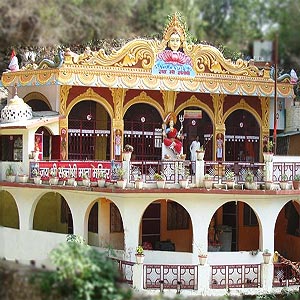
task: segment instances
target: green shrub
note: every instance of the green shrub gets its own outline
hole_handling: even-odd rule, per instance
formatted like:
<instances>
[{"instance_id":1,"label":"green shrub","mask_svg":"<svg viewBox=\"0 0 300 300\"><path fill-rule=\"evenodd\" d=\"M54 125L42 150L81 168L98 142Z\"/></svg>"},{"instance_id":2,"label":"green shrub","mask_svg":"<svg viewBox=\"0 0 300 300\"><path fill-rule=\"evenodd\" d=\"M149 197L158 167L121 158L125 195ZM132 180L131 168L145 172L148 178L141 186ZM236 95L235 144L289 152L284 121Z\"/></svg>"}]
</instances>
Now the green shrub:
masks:
<instances>
[{"instance_id":1,"label":"green shrub","mask_svg":"<svg viewBox=\"0 0 300 300\"><path fill-rule=\"evenodd\" d=\"M54 290L57 295L64 297L63 299L82 300L91 300L95 299L100 300L121 300L130 299L131 293L129 289L122 289L118 284L120 277L117 265L113 260L107 258L106 253L101 253L89 246L81 239L71 234L65 243L61 244L50 252L50 258L52 262L56 267L56 271L50 272L45 272L40 278L40 286L42 291L46 294Z\"/></svg>"}]
</instances>

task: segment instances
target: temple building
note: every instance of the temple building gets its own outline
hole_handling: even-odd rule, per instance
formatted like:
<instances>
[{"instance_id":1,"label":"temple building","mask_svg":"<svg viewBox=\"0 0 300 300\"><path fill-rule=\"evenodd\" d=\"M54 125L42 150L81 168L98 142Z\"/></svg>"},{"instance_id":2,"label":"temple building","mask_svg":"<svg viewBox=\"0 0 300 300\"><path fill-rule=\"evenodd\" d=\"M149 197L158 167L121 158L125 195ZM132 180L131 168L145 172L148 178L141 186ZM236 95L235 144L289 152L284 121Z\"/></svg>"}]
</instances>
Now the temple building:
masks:
<instances>
[{"instance_id":1,"label":"temple building","mask_svg":"<svg viewBox=\"0 0 300 300\"><path fill-rule=\"evenodd\" d=\"M124 266L124 279L138 290L187 292L197 295L225 295L229 289L237 294L254 294L280 290L283 286L292 289L300 286L299 260L300 254L300 190L293 185L300 168L300 157L295 156L298 141L296 116L300 111L294 100L294 89L288 75L274 80L269 64L259 69L253 61L226 59L218 49L210 45L190 43L184 26L175 13L163 33L162 40L135 39L108 54L102 49L96 51L87 47L83 53L75 53L70 49L59 49L57 62L45 58L37 64L29 64L16 71L2 73L1 84L9 90L7 105L1 110L0 135L0 236L3 242L0 248L0 257L27 262L33 260L47 265L49 252L60 243L65 241L67 234L81 235L87 242L101 251L108 248L115 248L118 262ZM135 249L140 244L144 249L144 262L135 264ZM200 144L192 151L191 145L197 136ZM158 188L159 179L165 184ZM272 258L265 264L264 257Z\"/></svg>"}]
</instances>

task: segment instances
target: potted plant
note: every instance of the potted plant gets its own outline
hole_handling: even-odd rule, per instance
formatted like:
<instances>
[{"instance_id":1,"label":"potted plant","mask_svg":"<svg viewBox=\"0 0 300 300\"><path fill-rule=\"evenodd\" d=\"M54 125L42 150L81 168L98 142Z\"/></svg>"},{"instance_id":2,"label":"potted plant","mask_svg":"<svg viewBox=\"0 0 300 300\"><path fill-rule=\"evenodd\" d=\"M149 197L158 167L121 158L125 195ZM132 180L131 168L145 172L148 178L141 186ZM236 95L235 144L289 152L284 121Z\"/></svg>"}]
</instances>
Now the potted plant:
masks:
<instances>
[{"instance_id":1,"label":"potted plant","mask_svg":"<svg viewBox=\"0 0 300 300\"><path fill-rule=\"evenodd\" d=\"M231 171L226 172L225 175L225 183L227 184L227 188L233 189L235 184L235 174L234 172L230 170Z\"/></svg>"},{"instance_id":2,"label":"potted plant","mask_svg":"<svg viewBox=\"0 0 300 300\"><path fill-rule=\"evenodd\" d=\"M292 182L293 185L293 189L298 190L300 189L300 174L295 174Z\"/></svg>"},{"instance_id":3,"label":"potted plant","mask_svg":"<svg viewBox=\"0 0 300 300\"><path fill-rule=\"evenodd\" d=\"M116 172L117 174L118 179L117 180L117 186L120 188L124 189L126 186L127 181L125 177L124 179L125 174L125 170L123 168L119 167Z\"/></svg>"},{"instance_id":4,"label":"potted plant","mask_svg":"<svg viewBox=\"0 0 300 300\"><path fill-rule=\"evenodd\" d=\"M200 251L198 255L199 263L201 265L205 265L207 260L207 255L208 257L207 253L205 253L201 251Z\"/></svg>"},{"instance_id":5,"label":"potted plant","mask_svg":"<svg viewBox=\"0 0 300 300\"><path fill-rule=\"evenodd\" d=\"M263 255L263 259L265 264L269 264L271 256L271 254L268 249L265 249L262 254Z\"/></svg>"},{"instance_id":6,"label":"potted plant","mask_svg":"<svg viewBox=\"0 0 300 300\"><path fill-rule=\"evenodd\" d=\"M11 164L9 165L8 166L5 173L6 175L6 180L9 182L15 182L16 177L14 169L12 165Z\"/></svg>"},{"instance_id":7,"label":"potted plant","mask_svg":"<svg viewBox=\"0 0 300 300\"><path fill-rule=\"evenodd\" d=\"M252 190L257 189L257 184L254 180L254 174L252 170L248 169L246 172L245 177L245 185L246 189Z\"/></svg>"},{"instance_id":8,"label":"potted plant","mask_svg":"<svg viewBox=\"0 0 300 300\"><path fill-rule=\"evenodd\" d=\"M132 153L134 149L133 146L132 146L128 144L126 144L123 150L123 160L126 161L130 161Z\"/></svg>"},{"instance_id":9,"label":"potted plant","mask_svg":"<svg viewBox=\"0 0 300 300\"><path fill-rule=\"evenodd\" d=\"M59 181L59 178L57 174L57 169L55 168L51 168L49 172L50 177L49 180L49 184L52 185L57 185Z\"/></svg>"},{"instance_id":10,"label":"potted plant","mask_svg":"<svg viewBox=\"0 0 300 300\"><path fill-rule=\"evenodd\" d=\"M33 180L35 184L41 184L42 182L41 177L37 168L34 168L31 173L33 177Z\"/></svg>"},{"instance_id":11,"label":"potted plant","mask_svg":"<svg viewBox=\"0 0 300 300\"><path fill-rule=\"evenodd\" d=\"M203 161L205 153L205 151L203 145L201 145L199 150L196 150L196 154L197 160L202 161Z\"/></svg>"},{"instance_id":12,"label":"potted plant","mask_svg":"<svg viewBox=\"0 0 300 300\"><path fill-rule=\"evenodd\" d=\"M268 140L265 145L264 148L263 153L264 161L267 162L272 162L273 160L273 142L269 140Z\"/></svg>"},{"instance_id":13,"label":"potted plant","mask_svg":"<svg viewBox=\"0 0 300 300\"><path fill-rule=\"evenodd\" d=\"M162 172L160 173L155 173L153 177L157 184L157 187L160 188L164 188L165 186L165 180L166 182L164 174Z\"/></svg>"},{"instance_id":14,"label":"potted plant","mask_svg":"<svg viewBox=\"0 0 300 300\"><path fill-rule=\"evenodd\" d=\"M288 177L286 174L282 174L281 179L279 183L281 189L283 190L287 190L289 188Z\"/></svg>"},{"instance_id":15,"label":"potted plant","mask_svg":"<svg viewBox=\"0 0 300 300\"><path fill-rule=\"evenodd\" d=\"M207 174L204 175L203 183L205 188L208 189L212 189L213 187L213 176L207 173Z\"/></svg>"},{"instance_id":16,"label":"potted plant","mask_svg":"<svg viewBox=\"0 0 300 300\"><path fill-rule=\"evenodd\" d=\"M189 180L188 178L190 174L190 170L186 167L185 167L183 168L182 168L181 172L180 172L182 177L183 178L179 179L179 183L182 188L188 188Z\"/></svg>"},{"instance_id":17,"label":"potted plant","mask_svg":"<svg viewBox=\"0 0 300 300\"><path fill-rule=\"evenodd\" d=\"M143 180L142 176L137 176L135 180L135 187L138 189L142 189L143 187Z\"/></svg>"},{"instance_id":18,"label":"potted plant","mask_svg":"<svg viewBox=\"0 0 300 300\"><path fill-rule=\"evenodd\" d=\"M17 177L17 181L21 183L25 183L29 181L28 180L29 176L26 174L24 174L22 167L19 168L20 172L19 170Z\"/></svg>"},{"instance_id":19,"label":"potted plant","mask_svg":"<svg viewBox=\"0 0 300 300\"><path fill-rule=\"evenodd\" d=\"M90 179L86 173L85 172L82 176L82 182L83 186L91 187L90 186L91 184Z\"/></svg>"},{"instance_id":20,"label":"potted plant","mask_svg":"<svg viewBox=\"0 0 300 300\"><path fill-rule=\"evenodd\" d=\"M98 177L97 181L98 187L105 187L106 179L106 175L105 171L101 171L99 169L97 173Z\"/></svg>"},{"instance_id":21,"label":"potted plant","mask_svg":"<svg viewBox=\"0 0 300 300\"><path fill-rule=\"evenodd\" d=\"M144 259L144 250L142 246L140 245L138 246L137 246L135 255L136 257L136 262L139 264L143 263Z\"/></svg>"}]
</instances>

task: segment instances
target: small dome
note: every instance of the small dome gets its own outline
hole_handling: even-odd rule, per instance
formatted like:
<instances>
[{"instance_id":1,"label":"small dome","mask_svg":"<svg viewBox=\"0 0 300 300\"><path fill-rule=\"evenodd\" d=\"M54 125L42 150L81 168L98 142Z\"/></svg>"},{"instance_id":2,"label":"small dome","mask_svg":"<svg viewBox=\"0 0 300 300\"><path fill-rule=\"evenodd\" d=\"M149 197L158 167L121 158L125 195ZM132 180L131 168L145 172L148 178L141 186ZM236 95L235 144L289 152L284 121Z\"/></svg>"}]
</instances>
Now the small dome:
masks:
<instances>
[{"instance_id":1,"label":"small dome","mask_svg":"<svg viewBox=\"0 0 300 300\"><path fill-rule=\"evenodd\" d=\"M8 122L16 122L31 119L32 117L32 108L24 102L22 98L18 97L17 93L13 98L9 100L7 105L2 109L1 114L1 122L5 123Z\"/></svg>"}]
</instances>

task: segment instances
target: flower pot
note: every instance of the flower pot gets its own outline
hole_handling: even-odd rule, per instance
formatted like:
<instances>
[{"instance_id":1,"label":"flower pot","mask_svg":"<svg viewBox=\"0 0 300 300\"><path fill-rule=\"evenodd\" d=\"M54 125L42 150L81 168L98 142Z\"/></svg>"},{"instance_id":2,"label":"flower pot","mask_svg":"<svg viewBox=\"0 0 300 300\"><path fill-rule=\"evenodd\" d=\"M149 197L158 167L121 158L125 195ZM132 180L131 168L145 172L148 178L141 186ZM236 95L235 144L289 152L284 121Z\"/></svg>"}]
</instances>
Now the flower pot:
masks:
<instances>
[{"instance_id":1,"label":"flower pot","mask_svg":"<svg viewBox=\"0 0 300 300\"><path fill-rule=\"evenodd\" d=\"M158 180L160 181L156 181L157 187L158 188L164 188L165 186L165 180Z\"/></svg>"},{"instance_id":2,"label":"flower pot","mask_svg":"<svg viewBox=\"0 0 300 300\"><path fill-rule=\"evenodd\" d=\"M209 179L204 179L203 182L205 188L208 189L212 189L213 185L213 180Z\"/></svg>"},{"instance_id":3,"label":"flower pot","mask_svg":"<svg viewBox=\"0 0 300 300\"><path fill-rule=\"evenodd\" d=\"M205 254L201 254L199 255L198 256L199 260L199 264L201 265L205 265L207 260L207 255Z\"/></svg>"},{"instance_id":4,"label":"flower pot","mask_svg":"<svg viewBox=\"0 0 300 300\"><path fill-rule=\"evenodd\" d=\"M281 190L288 190L289 189L289 185L288 181L283 181L279 182L279 183Z\"/></svg>"},{"instance_id":5,"label":"flower pot","mask_svg":"<svg viewBox=\"0 0 300 300\"><path fill-rule=\"evenodd\" d=\"M130 161L132 153L133 152L123 152L123 160L126 161Z\"/></svg>"},{"instance_id":6,"label":"flower pot","mask_svg":"<svg viewBox=\"0 0 300 300\"><path fill-rule=\"evenodd\" d=\"M67 181L67 185L74 186L75 184L75 178L68 178Z\"/></svg>"},{"instance_id":7,"label":"flower pot","mask_svg":"<svg viewBox=\"0 0 300 300\"><path fill-rule=\"evenodd\" d=\"M37 176L33 178L34 183L37 184L42 184L41 176Z\"/></svg>"},{"instance_id":8,"label":"flower pot","mask_svg":"<svg viewBox=\"0 0 300 300\"><path fill-rule=\"evenodd\" d=\"M18 182L23 183L27 183L28 181L28 175L18 175L17 178Z\"/></svg>"},{"instance_id":9,"label":"flower pot","mask_svg":"<svg viewBox=\"0 0 300 300\"><path fill-rule=\"evenodd\" d=\"M265 184L265 189L267 190L271 190L272 184L274 182L270 181L266 181Z\"/></svg>"},{"instance_id":10,"label":"flower pot","mask_svg":"<svg viewBox=\"0 0 300 300\"><path fill-rule=\"evenodd\" d=\"M15 182L16 178L16 176L14 175L7 175L6 177L6 181L11 182Z\"/></svg>"},{"instance_id":11,"label":"flower pot","mask_svg":"<svg viewBox=\"0 0 300 300\"><path fill-rule=\"evenodd\" d=\"M90 179L83 179L82 182L83 186L89 187L90 185Z\"/></svg>"},{"instance_id":12,"label":"flower pot","mask_svg":"<svg viewBox=\"0 0 300 300\"><path fill-rule=\"evenodd\" d=\"M264 264L269 264L271 256L271 253L263 253L263 258Z\"/></svg>"},{"instance_id":13,"label":"flower pot","mask_svg":"<svg viewBox=\"0 0 300 300\"><path fill-rule=\"evenodd\" d=\"M293 187L293 189L296 190L300 190L300 181L296 181L294 180L292 181Z\"/></svg>"},{"instance_id":14,"label":"flower pot","mask_svg":"<svg viewBox=\"0 0 300 300\"><path fill-rule=\"evenodd\" d=\"M229 180L225 181L226 184L228 189L234 189L235 183L235 181L233 180Z\"/></svg>"},{"instance_id":15,"label":"flower pot","mask_svg":"<svg viewBox=\"0 0 300 300\"><path fill-rule=\"evenodd\" d=\"M202 161L204 159L205 151L198 151L196 152L197 160Z\"/></svg>"},{"instance_id":16,"label":"flower pot","mask_svg":"<svg viewBox=\"0 0 300 300\"><path fill-rule=\"evenodd\" d=\"M117 180L117 187L120 188L125 189L127 181L125 180Z\"/></svg>"},{"instance_id":17,"label":"flower pot","mask_svg":"<svg viewBox=\"0 0 300 300\"><path fill-rule=\"evenodd\" d=\"M58 185L59 181L59 178L57 177L53 177L49 178L49 184L52 185Z\"/></svg>"},{"instance_id":18,"label":"flower pot","mask_svg":"<svg viewBox=\"0 0 300 300\"><path fill-rule=\"evenodd\" d=\"M189 181L186 179L181 179L183 180L179 180L180 187L183 188L188 188Z\"/></svg>"},{"instance_id":19,"label":"flower pot","mask_svg":"<svg viewBox=\"0 0 300 300\"><path fill-rule=\"evenodd\" d=\"M249 183L251 182L245 182L245 188L249 190L256 190L257 188L257 183L255 182Z\"/></svg>"},{"instance_id":20,"label":"flower pot","mask_svg":"<svg viewBox=\"0 0 300 300\"><path fill-rule=\"evenodd\" d=\"M143 189L143 183L144 185L143 181L135 181L135 187L138 189Z\"/></svg>"},{"instance_id":21,"label":"flower pot","mask_svg":"<svg viewBox=\"0 0 300 300\"><path fill-rule=\"evenodd\" d=\"M97 181L98 187L102 188L105 187L106 180L104 179L98 179Z\"/></svg>"},{"instance_id":22,"label":"flower pot","mask_svg":"<svg viewBox=\"0 0 300 300\"><path fill-rule=\"evenodd\" d=\"M142 264L144 261L144 254L135 254L136 258L136 262L139 264Z\"/></svg>"}]
</instances>

